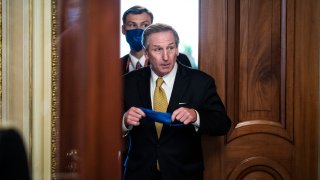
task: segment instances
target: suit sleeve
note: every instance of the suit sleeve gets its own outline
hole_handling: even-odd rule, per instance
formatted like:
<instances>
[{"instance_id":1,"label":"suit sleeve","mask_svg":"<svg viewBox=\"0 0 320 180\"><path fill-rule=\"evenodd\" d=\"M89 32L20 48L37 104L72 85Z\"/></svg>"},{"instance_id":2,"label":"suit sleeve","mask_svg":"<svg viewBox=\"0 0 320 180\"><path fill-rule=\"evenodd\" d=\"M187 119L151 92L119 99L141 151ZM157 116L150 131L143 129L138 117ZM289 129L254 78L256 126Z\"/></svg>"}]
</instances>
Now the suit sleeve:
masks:
<instances>
[{"instance_id":1,"label":"suit sleeve","mask_svg":"<svg viewBox=\"0 0 320 180\"><path fill-rule=\"evenodd\" d=\"M205 84L206 88L204 88L203 92L199 92L203 94L202 101L202 102L200 106L197 110L199 112L200 118L200 125L198 133L211 135L215 136L224 135L228 132L231 126L231 121L228 116L226 112L225 108L218 94L217 93L215 83L213 78L208 78L210 79L207 79Z\"/></svg>"}]
</instances>

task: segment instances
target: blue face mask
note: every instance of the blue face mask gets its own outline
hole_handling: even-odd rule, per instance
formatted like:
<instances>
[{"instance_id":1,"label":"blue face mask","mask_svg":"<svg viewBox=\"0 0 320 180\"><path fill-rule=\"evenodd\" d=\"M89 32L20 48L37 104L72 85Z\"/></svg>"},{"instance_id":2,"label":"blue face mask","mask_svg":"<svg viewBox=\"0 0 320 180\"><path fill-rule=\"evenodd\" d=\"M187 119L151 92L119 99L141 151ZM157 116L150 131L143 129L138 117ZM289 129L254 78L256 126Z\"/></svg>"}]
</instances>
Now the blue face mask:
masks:
<instances>
[{"instance_id":1,"label":"blue face mask","mask_svg":"<svg viewBox=\"0 0 320 180\"><path fill-rule=\"evenodd\" d=\"M133 29L131 30L127 30L126 33L126 40L129 44L131 49L132 49L138 52L138 51L142 50L142 41L141 43L143 31L142 29Z\"/></svg>"},{"instance_id":2,"label":"blue face mask","mask_svg":"<svg viewBox=\"0 0 320 180\"><path fill-rule=\"evenodd\" d=\"M80 8L68 8L67 12L68 16L68 20L67 18L68 23L72 24L72 23L76 22L80 15Z\"/></svg>"}]
</instances>

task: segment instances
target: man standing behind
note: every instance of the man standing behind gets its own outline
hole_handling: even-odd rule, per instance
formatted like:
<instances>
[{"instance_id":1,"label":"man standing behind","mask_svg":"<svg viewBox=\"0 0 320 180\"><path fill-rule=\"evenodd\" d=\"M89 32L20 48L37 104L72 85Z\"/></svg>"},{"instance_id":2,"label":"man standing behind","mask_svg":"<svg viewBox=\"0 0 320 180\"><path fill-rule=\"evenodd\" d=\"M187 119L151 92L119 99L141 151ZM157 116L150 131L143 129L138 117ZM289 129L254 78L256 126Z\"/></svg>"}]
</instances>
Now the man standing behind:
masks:
<instances>
[{"instance_id":1,"label":"man standing behind","mask_svg":"<svg viewBox=\"0 0 320 180\"><path fill-rule=\"evenodd\" d=\"M179 37L176 31L170 26L163 24L154 24L149 26L144 30L143 37L143 43L145 54L150 62L151 66L129 73L124 76L124 110L122 131L127 134L128 142L128 154L125 163L124 179L129 180L153 179L164 180L174 180L178 179L189 180L203 180L204 163L202 155L201 138L202 134L214 135L218 136L226 134L231 126L231 122L226 113L225 108L217 93L215 83L213 78L205 73L194 69L188 68L176 62L178 54ZM163 124L158 122L154 122L148 109L154 110L151 113L158 114L161 112L169 113L169 122Z\"/></svg>"},{"instance_id":2,"label":"man standing behind","mask_svg":"<svg viewBox=\"0 0 320 180\"><path fill-rule=\"evenodd\" d=\"M122 27L122 34L126 35L126 40L130 46L130 53L120 58L121 59L123 74L130 72L134 70L139 69L142 67L145 67L150 64L143 54L141 39L143 30L148 26L153 23L153 13L146 8L141 6L133 6L124 12L122 19L123 24ZM183 54L179 54L178 59L179 62L191 68L191 64L187 56Z\"/></svg>"}]
</instances>

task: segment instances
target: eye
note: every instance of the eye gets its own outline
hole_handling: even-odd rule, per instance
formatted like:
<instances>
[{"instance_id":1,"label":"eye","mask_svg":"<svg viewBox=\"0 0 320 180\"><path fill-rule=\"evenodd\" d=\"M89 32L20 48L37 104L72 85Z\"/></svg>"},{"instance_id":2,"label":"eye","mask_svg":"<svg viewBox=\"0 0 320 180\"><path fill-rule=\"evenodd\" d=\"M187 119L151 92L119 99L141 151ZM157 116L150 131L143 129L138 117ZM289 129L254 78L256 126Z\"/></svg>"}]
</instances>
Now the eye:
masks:
<instances>
[{"instance_id":1,"label":"eye","mask_svg":"<svg viewBox=\"0 0 320 180\"><path fill-rule=\"evenodd\" d=\"M157 51L161 51L161 48L155 48L154 51L159 52Z\"/></svg>"},{"instance_id":2,"label":"eye","mask_svg":"<svg viewBox=\"0 0 320 180\"><path fill-rule=\"evenodd\" d=\"M157 53L161 53L162 52L162 48L154 48L153 51Z\"/></svg>"},{"instance_id":3,"label":"eye","mask_svg":"<svg viewBox=\"0 0 320 180\"><path fill-rule=\"evenodd\" d=\"M149 25L150 24L146 23L141 25L143 26L141 27L145 28L149 26Z\"/></svg>"},{"instance_id":4,"label":"eye","mask_svg":"<svg viewBox=\"0 0 320 180\"><path fill-rule=\"evenodd\" d=\"M128 29L132 29L137 28L137 24L135 23L131 23L133 22L129 23L128 22L127 27Z\"/></svg>"},{"instance_id":5,"label":"eye","mask_svg":"<svg viewBox=\"0 0 320 180\"><path fill-rule=\"evenodd\" d=\"M167 51L171 53L172 52L174 52L175 48L175 46L168 46L166 49Z\"/></svg>"}]
</instances>

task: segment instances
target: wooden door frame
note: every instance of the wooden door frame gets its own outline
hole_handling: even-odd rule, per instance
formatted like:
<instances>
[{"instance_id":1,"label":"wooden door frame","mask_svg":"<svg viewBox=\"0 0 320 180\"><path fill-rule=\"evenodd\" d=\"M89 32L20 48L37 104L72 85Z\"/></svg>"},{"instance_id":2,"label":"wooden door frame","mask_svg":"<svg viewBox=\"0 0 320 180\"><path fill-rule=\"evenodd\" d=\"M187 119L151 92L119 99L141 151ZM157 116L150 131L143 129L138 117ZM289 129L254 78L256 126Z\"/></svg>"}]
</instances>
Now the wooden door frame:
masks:
<instances>
[{"instance_id":1,"label":"wooden door frame","mask_svg":"<svg viewBox=\"0 0 320 180\"><path fill-rule=\"evenodd\" d=\"M295 143L297 144L295 165L296 169L295 179L317 179L318 175L318 156L319 150L318 146L319 140L319 133L318 135L319 128L318 124L319 120L319 80L320 40L320 12L319 14L320 2L317 0L295 0L295 41L294 43L295 47L294 51L295 71L295 75L294 98L296 101L294 105L294 109L295 127L301 128L301 132L295 131Z\"/></svg>"}]
</instances>

